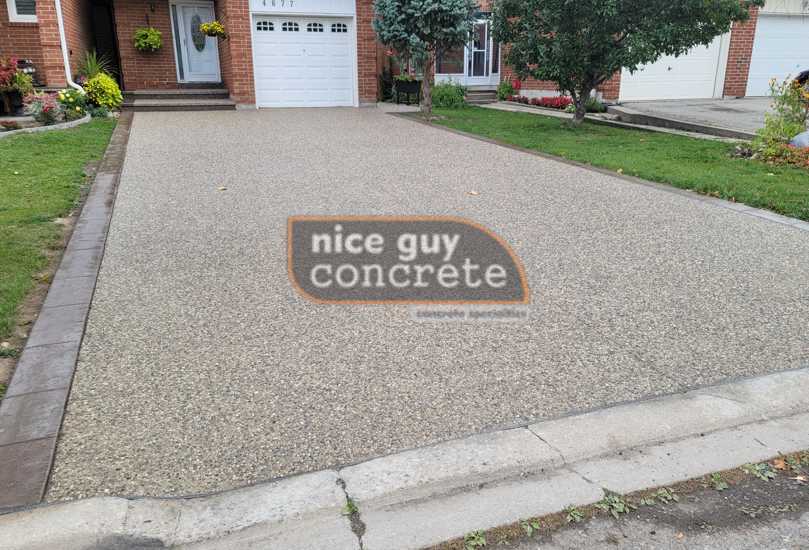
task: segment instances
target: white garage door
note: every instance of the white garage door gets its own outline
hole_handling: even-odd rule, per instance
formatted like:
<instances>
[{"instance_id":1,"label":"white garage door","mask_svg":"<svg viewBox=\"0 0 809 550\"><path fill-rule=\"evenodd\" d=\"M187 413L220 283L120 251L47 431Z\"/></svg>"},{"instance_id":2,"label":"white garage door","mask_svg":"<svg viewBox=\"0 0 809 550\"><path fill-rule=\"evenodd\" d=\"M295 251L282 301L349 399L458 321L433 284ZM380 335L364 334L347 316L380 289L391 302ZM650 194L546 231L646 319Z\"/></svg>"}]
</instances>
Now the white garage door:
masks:
<instances>
[{"instance_id":1,"label":"white garage door","mask_svg":"<svg viewBox=\"0 0 809 550\"><path fill-rule=\"evenodd\" d=\"M260 16L253 16L253 40L257 107L303 107L354 106L355 52L351 18Z\"/></svg>"},{"instance_id":2,"label":"white garage door","mask_svg":"<svg viewBox=\"0 0 809 550\"><path fill-rule=\"evenodd\" d=\"M666 56L651 64L644 66L631 75L627 70L622 71L619 96L621 100L679 99L696 98L711 98L716 96L717 81L723 78L724 71L719 71L723 37L717 37L710 45L696 47L680 57Z\"/></svg>"},{"instance_id":3,"label":"white garage door","mask_svg":"<svg viewBox=\"0 0 809 550\"><path fill-rule=\"evenodd\" d=\"M746 96L762 96L769 95L769 80L773 77L783 81L787 76L794 76L803 70L809 69L809 16L766 15L762 13L758 18L746 92Z\"/></svg>"}]
</instances>

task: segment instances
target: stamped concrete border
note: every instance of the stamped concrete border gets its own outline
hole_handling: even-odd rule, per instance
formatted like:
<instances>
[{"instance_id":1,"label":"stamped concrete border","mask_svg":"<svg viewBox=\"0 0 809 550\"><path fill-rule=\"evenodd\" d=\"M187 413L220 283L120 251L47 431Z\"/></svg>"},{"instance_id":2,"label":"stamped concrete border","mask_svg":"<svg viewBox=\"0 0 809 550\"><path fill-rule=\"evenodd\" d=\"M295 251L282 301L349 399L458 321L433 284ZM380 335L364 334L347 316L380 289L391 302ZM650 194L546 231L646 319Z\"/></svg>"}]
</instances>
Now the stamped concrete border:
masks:
<instances>
[{"instance_id":1,"label":"stamped concrete border","mask_svg":"<svg viewBox=\"0 0 809 550\"><path fill-rule=\"evenodd\" d=\"M79 125L87 123L91 121L91 115L88 114L81 118L74 120L46 126L37 126L8 131L0 132L0 138L7 138L16 135L45 132L55 130L69 129Z\"/></svg>"},{"instance_id":2,"label":"stamped concrete border","mask_svg":"<svg viewBox=\"0 0 809 550\"><path fill-rule=\"evenodd\" d=\"M101 263L116 192L130 130L132 117L130 112L120 116L53 280L42 308L30 333L0 407L0 482L0 510L36 504L42 499L52 464L58 432L61 424L99 268Z\"/></svg>"},{"instance_id":3,"label":"stamped concrete border","mask_svg":"<svg viewBox=\"0 0 809 550\"><path fill-rule=\"evenodd\" d=\"M97 497L79 501L37 506L0 516L0 537L10 550L58 548L139 547L224 548L392 550L422 548L472 532L560 511L568 505L582 506L599 501L607 490L622 493L669 484L809 448L809 368L724 384L515 428L486 433L377 458L352 466L309 473L231 491L189 498L139 498ZM350 517L344 514L349 499L357 509Z\"/></svg>"},{"instance_id":4,"label":"stamped concrete border","mask_svg":"<svg viewBox=\"0 0 809 550\"><path fill-rule=\"evenodd\" d=\"M582 163L542 152L456 129L447 127L424 120L420 115L413 113L401 113L393 112L388 114L444 131L476 140L521 152L617 178L632 183L654 188L658 190L683 196L721 208L732 210L739 213L789 226L799 230L809 231L809 222L781 215L774 212L718 198L700 194L693 191L624 174L620 174L611 170Z\"/></svg>"}]
</instances>

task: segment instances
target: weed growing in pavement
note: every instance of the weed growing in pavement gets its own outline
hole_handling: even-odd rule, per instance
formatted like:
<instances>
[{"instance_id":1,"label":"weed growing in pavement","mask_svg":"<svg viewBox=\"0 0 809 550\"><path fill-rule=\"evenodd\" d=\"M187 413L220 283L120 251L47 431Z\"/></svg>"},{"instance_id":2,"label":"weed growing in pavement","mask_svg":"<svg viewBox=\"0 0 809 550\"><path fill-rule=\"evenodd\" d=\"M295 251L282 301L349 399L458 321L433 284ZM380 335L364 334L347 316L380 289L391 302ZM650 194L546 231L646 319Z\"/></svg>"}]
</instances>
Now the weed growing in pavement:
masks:
<instances>
[{"instance_id":1,"label":"weed growing in pavement","mask_svg":"<svg viewBox=\"0 0 809 550\"><path fill-rule=\"evenodd\" d=\"M18 350L14 348L8 347L0 347L0 358L14 358L18 356Z\"/></svg>"},{"instance_id":2,"label":"weed growing in pavement","mask_svg":"<svg viewBox=\"0 0 809 550\"><path fill-rule=\"evenodd\" d=\"M596 507L610 513L617 520L621 514L625 514L632 510L636 510L636 507L625 500L623 496L615 493L608 492L602 500L595 504Z\"/></svg>"},{"instance_id":3,"label":"weed growing in pavement","mask_svg":"<svg viewBox=\"0 0 809 550\"><path fill-rule=\"evenodd\" d=\"M584 514L574 506L569 506L563 510L566 514L565 518L568 523L578 523L584 519Z\"/></svg>"},{"instance_id":4,"label":"weed growing in pavement","mask_svg":"<svg viewBox=\"0 0 809 550\"><path fill-rule=\"evenodd\" d=\"M532 536L534 532L539 530L541 526L538 520L520 520L520 526L527 536Z\"/></svg>"},{"instance_id":5,"label":"weed growing in pavement","mask_svg":"<svg viewBox=\"0 0 809 550\"><path fill-rule=\"evenodd\" d=\"M464 550L472 550L486 546L486 541L485 534L482 530L478 530L470 533L464 536Z\"/></svg>"},{"instance_id":6,"label":"weed growing in pavement","mask_svg":"<svg viewBox=\"0 0 809 550\"><path fill-rule=\"evenodd\" d=\"M764 481L768 481L776 477L776 473L768 463L759 463L757 464L747 464L742 466L742 470L749 474L754 476Z\"/></svg>"},{"instance_id":7,"label":"weed growing in pavement","mask_svg":"<svg viewBox=\"0 0 809 550\"><path fill-rule=\"evenodd\" d=\"M343 515L350 516L358 513L358 508L355 502L350 498L348 498L346 503L342 511Z\"/></svg>"},{"instance_id":8,"label":"weed growing in pavement","mask_svg":"<svg viewBox=\"0 0 809 550\"><path fill-rule=\"evenodd\" d=\"M710 477L710 483L711 487L717 491L723 491L729 488L729 484L722 478L721 474L717 473L713 473Z\"/></svg>"}]
</instances>

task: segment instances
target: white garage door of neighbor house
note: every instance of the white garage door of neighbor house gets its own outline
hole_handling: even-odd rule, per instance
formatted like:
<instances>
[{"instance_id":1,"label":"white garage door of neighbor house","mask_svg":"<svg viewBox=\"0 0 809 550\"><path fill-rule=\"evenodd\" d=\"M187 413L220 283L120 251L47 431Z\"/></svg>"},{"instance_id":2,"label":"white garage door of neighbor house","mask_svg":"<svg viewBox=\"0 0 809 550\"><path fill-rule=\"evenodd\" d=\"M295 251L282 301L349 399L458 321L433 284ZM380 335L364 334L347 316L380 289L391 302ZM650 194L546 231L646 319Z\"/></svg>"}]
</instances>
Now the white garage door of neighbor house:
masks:
<instances>
[{"instance_id":1,"label":"white garage door of neighbor house","mask_svg":"<svg viewBox=\"0 0 809 550\"><path fill-rule=\"evenodd\" d=\"M622 71L619 96L622 101L637 100L707 98L716 97L717 80L723 77L723 71L719 71L723 37L719 36L709 46L699 46L678 57L664 56L655 62L640 68L633 74L626 70Z\"/></svg>"},{"instance_id":2,"label":"white garage door of neighbor house","mask_svg":"<svg viewBox=\"0 0 809 550\"><path fill-rule=\"evenodd\" d=\"M774 77L781 81L790 76L796 76L799 72L809 69L809 16L769 15L761 14L758 18L746 92L746 96L762 96L769 95L769 80Z\"/></svg>"},{"instance_id":3,"label":"white garage door of neighbor house","mask_svg":"<svg viewBox=\"0 0 809 550\"><path fill-rule=\"evenodd\" d=\"M253 38L257 107L305 107L354 106L355 50L352 28L352 18L309 17L253 16Z\"/></svg>"}]
</instances>

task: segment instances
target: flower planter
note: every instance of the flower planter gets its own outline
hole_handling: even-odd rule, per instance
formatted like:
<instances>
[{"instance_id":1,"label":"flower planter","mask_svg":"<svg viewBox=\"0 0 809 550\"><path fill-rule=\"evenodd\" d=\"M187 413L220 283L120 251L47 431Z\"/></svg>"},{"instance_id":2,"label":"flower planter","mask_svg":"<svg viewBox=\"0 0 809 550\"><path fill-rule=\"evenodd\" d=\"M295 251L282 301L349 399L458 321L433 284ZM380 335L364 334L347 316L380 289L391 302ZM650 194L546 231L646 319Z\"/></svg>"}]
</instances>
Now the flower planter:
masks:
<instances>
[{"instance_id":1,"label":"flower planter","mask_svg":"<svg viewBox=\"0 0 809 550\"><path fill-rule=\"evenodd\" d=\"M11 116L19 115L22 113L23 103L23 99L21 94L15 90L10 91L0 92L1 99L0 102L0 114Z\"/></svg>"},{"instance_id":2,"label":"flower planter","mask_svg":"<svg viewBox=\"0 0 809 550\"><path fill-rule=\"evenodd\" d=\"M416 102L419 103L421 98L421 80L394 80L394 87L396 102L398 105L400 102L400 98L401 94L405 94L408 105L411 101L411 95L416 94Z\"/></svg>"}]
</instances>

